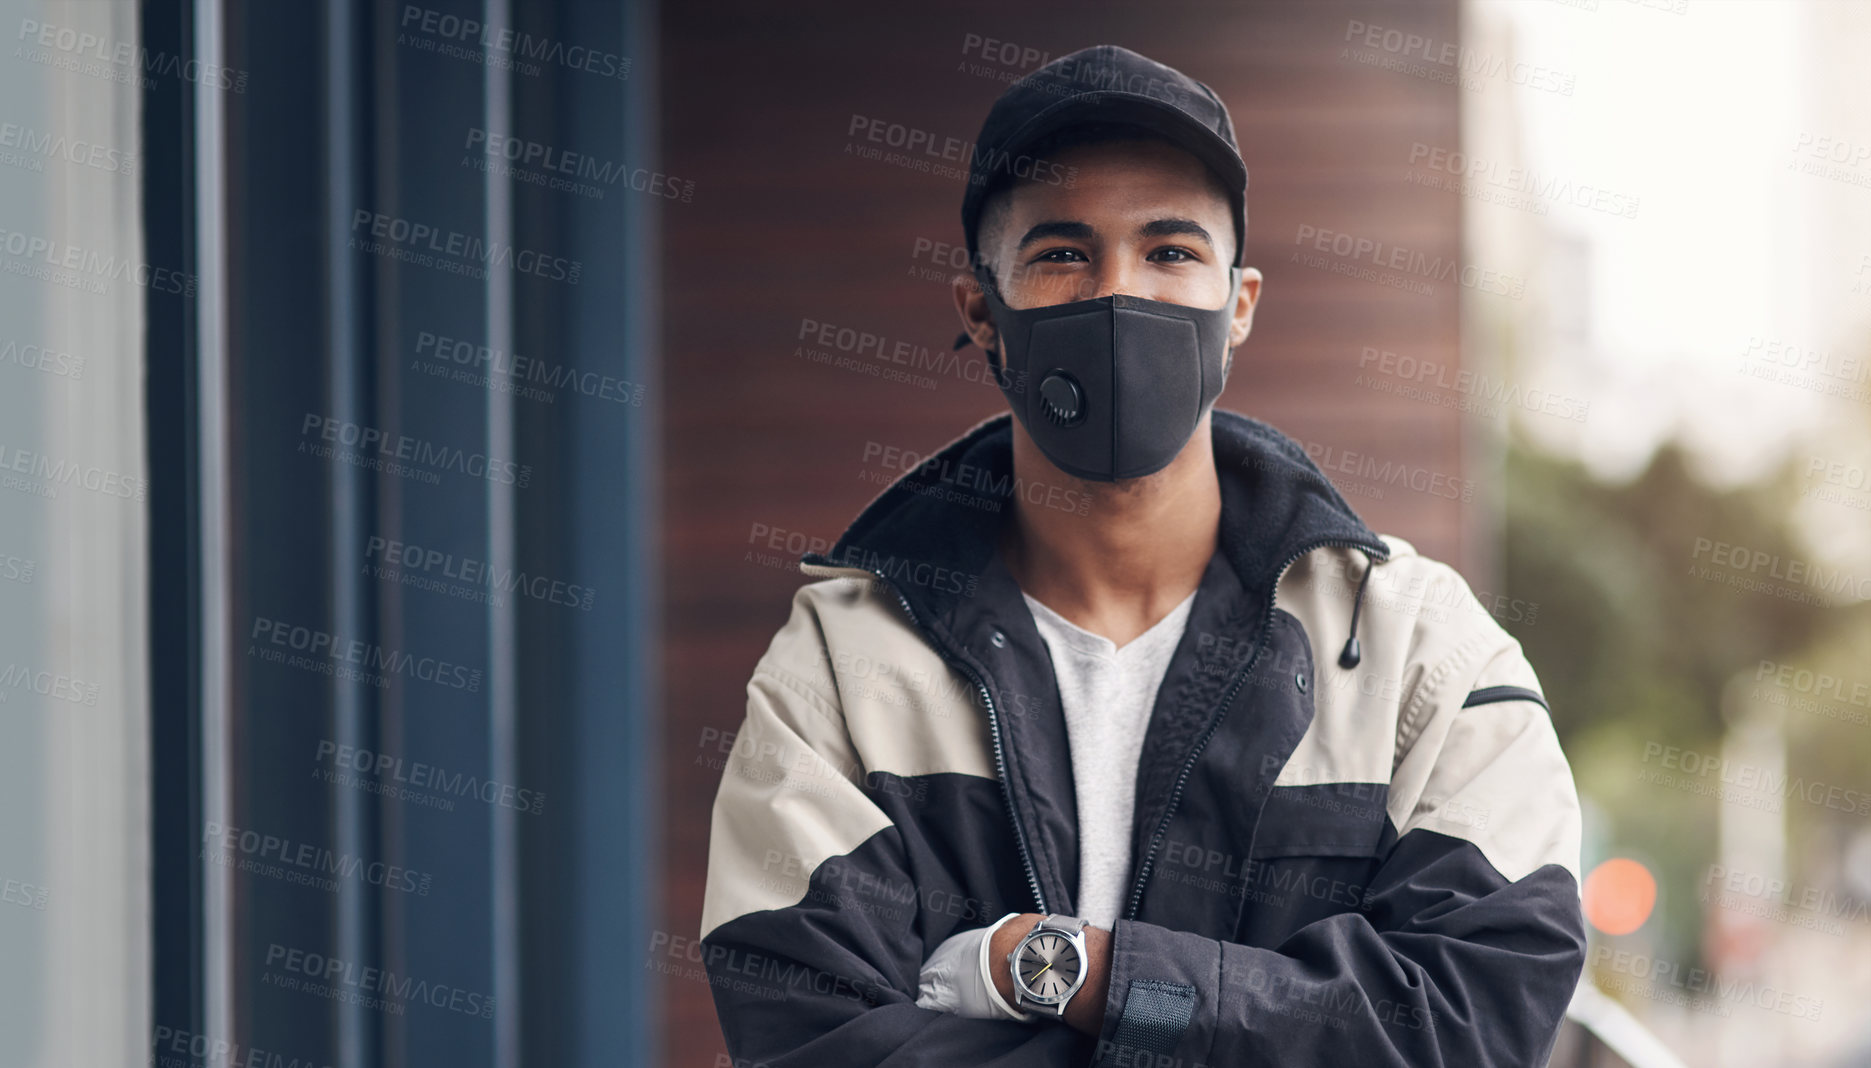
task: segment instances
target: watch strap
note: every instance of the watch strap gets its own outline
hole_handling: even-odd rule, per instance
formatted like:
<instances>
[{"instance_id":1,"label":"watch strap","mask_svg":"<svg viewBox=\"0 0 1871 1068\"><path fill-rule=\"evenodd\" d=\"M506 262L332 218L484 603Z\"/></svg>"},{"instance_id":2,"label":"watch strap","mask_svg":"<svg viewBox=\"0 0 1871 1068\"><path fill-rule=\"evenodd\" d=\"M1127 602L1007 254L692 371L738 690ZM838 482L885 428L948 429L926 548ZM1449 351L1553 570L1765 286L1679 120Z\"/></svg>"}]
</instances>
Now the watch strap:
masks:
<instances>
[{"instance_id":1,"label":"watch strap","mask_svg":"<svg viewBox=\"0 0 1871 1068\"><path fill-rule=\"evenodd\" d=\"M1034 932L1044 928L1072 935L1080 934L1089 922L1082 918L1063 914L1049 913L1033 928Z\"/></svg>"}]
</instances>

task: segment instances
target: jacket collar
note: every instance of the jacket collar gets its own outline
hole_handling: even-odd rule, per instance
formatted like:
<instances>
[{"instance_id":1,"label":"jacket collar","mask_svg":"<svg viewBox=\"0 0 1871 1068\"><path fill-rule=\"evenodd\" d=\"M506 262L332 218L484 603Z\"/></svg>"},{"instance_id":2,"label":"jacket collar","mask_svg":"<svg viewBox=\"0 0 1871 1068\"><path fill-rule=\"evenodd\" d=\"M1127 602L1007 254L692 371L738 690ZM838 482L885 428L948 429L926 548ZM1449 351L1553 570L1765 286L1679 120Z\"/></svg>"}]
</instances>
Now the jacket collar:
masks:
<instances>
[{"instance_id":1,"label":"jacket collar","mask_svg":"<svg viewBox=\"0 0 1871 1068\"><path fill-rule=\"evenodd\" d=\"M982 576L995 564L1000 527L1012 514L1015 493L1044 493L1046 489L1015 484L1011 451L1011 413L1004 412L980 422L889 485L863 509L827 553L805 553L802 564L882 572L918 618L946 633L956 612L975 595ZM1311 547L1327 543L1354 546L1381 560L1390 550L1361 519L1295 441L1262 421L1215 407L1211 422L1213 450L1222 495L1219 546L1245 589L1269 596L1283 566Z\"/></svg>"}]
</instances>

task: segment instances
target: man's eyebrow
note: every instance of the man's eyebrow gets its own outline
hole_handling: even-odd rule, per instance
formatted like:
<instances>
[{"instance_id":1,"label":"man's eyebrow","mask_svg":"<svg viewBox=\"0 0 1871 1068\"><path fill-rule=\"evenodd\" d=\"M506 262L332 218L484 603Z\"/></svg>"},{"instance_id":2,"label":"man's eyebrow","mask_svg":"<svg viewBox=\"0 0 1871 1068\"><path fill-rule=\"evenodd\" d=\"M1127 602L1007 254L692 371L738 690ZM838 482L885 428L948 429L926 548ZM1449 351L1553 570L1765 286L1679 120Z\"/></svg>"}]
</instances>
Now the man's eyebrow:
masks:
<instances>
[{"instance_id":1,"label":"man's eyebrow","mask_svg":"<svg viewBox=\"0 0 1871 1068\"><path fill-rule=\"evenodd\" d=\"M1017 246L1016 251L1022 251L1032 244L1050 238L1062 238L1078 240L1090 240L1096 233L1089 224L1076 221L1049 220L1038 223L1025 233Z\"/></svg>"},{"instance_id":2,"label":"man's eyebrow","mask_svg":"<svg viewBox=\"0 0 1871 1068\"><path fill-rule=\"evenodd\" d=\"M1206 229L1192 220L1180 218L1165 218L1151 221L1139 229L1142 237L1187 236L1198 238L1213 249L1214 245L1212 237Z\"/></svg>"},{"instance_id":3,"label":"man's eyebrow","mask_svg":"<svg viewBox=\"0 0 1871 1068\"><path fill-rule=\"evenodd\" d=\"M1096 236L1096 231L1087 223L1077 221L1049 220L1036 224L1023 235L1016 249L1022 251L1032 244L1051 238L1061 238L1073 240L1089 240ZM1164 218L1151 221L1139 228L1139 235L1146 238L1170 236L1186 236L1196 238L1213 248L1215 243L1208 230L1193 220L1182 218Z\"/></svg>"}]
</instances>

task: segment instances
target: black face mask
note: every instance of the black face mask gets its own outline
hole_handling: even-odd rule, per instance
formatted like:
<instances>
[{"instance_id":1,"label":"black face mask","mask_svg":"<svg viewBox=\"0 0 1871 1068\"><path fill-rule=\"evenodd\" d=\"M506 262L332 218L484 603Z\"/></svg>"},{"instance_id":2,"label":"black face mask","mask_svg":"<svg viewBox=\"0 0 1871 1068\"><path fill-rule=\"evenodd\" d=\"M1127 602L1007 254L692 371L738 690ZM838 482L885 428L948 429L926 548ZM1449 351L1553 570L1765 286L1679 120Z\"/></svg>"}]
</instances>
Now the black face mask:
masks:
<instances>
[{"instance_id":1,"label":"black face mask","mask_svg":"<svg viewBox=\"0 0 1871 1068\"><path fill-rule=\"evenodd\" d=\"M1082 479L1105 482L1148 475L1168 465L1181 451L1224 386L1229 332L1241 281L1241 269L1230 267L1230 298L1220 308L1204 309L1122 295L1026 309L1008 309L994 291L991 277L980 278L1001 343L1001 359L994 360L1001 388L1015 414L1044 455L1061 470Z\"/></svg>"}]
</instances>

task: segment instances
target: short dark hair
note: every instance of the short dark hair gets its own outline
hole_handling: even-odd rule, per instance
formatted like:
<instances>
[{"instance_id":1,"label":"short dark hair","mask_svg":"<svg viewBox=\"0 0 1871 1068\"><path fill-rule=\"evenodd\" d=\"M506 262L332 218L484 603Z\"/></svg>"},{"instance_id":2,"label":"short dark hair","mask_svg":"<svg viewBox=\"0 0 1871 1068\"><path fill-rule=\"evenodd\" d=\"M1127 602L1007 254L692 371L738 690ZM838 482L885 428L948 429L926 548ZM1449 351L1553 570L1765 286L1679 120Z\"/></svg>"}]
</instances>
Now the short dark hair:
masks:
<instances>
[{"instance_id":1,"label":"short dark hair","mask_svg":"<svg viewBox=\"0 0 1871 1068\"><path fill-rule=\"evenodd\" d=\"M1026 153L1035 159L1045 159L1071 148L1120 140L1151 140L1185 151L1182 146L1149 127L1131 123L1090 122L1076 124L1035 141ZM994 286L996 293L1000 292L999 281L987 259L986 249L990 247L990 240L1005 223L1010 209L1011 191L1016 179L1002 170L983 195L974 237L978 263ZM1243 233L1245 219L1236 219ZM1238 213L1231 205L1231 215Z\"/></svg>"}]
</instances>

